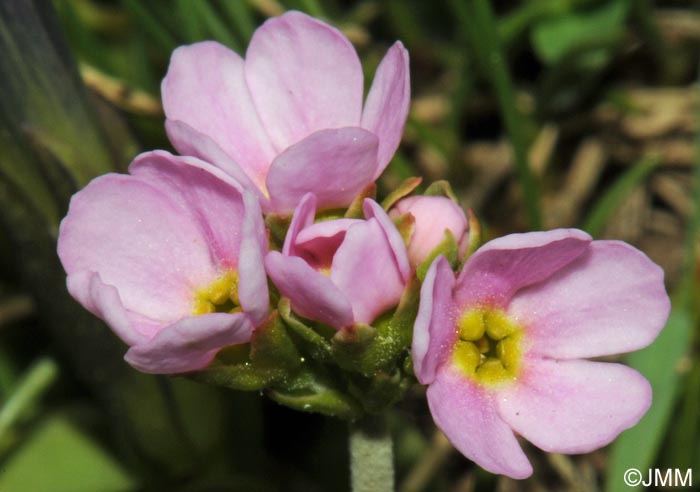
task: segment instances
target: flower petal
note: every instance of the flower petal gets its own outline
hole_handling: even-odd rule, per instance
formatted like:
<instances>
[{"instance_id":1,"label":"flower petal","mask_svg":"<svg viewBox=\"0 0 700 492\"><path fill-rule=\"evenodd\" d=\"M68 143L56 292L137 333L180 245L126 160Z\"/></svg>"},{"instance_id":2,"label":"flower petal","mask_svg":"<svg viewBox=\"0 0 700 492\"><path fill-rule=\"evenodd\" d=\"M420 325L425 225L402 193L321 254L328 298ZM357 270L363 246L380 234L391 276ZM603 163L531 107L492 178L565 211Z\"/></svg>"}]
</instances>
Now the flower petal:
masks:
<instances>
[{"instance_id":1,"label":"flower petal","mask_svg":"<svg viewBox=\"0 0 700 492\"><path fill-rule=\"evenodd\" d=\"M203 241L210 251L216 266L222 269L237 267L241 238L241 230L244 214L244 207L239 184L219 169L197 159L186 157L176 157L164 151L154 151L138 155L129 168L131 175L146 180L169 197L179 202L199 228L199 237L190 238L190 241L196 240ZM182 246L171 244L171 248Z\"/></svg>"},{"instance_id":2,"label":"flower petal","mask_svg":"<svg viewBox=\"0 0 700 492\"><path fill-rule=\"evenodd\" d=\"M455 295L458 305L462 308L472 305L487 304L505 308L509 300L517 290L545 279L574 260L586 251L591 241L590 236L582 231L574 229L559 229L545 232L534 232L508 235L488 242L473 254L467 262L457 280Z\"/></svg>"},{"instance_id":3,"label":"flower petal","mask_svg":"<svg viewBox=\"0 0 700 492\"><path fill-rule=\"evenodd\" d=\"M245 214L242 225L239 264L238 262L239 284L238 294L241 306L256 327L266 318L269 311L269 296L267 278L265 274L264 259L268 247L266 233L258 200L252 192L244 192L243 196L245 209Z\"/></svg>"},{"instance_id":4,"label":"flower petal","mask_svg":"<svg viewBox=\"0 0 700 492\"><path fill-rule=\"evenodd\" d=\"M289 227L285 239L282 251L284 255L289 256L296 255L296 237L303 229L314 223L317 199L313 193L306 193L302 198L295 210Z\"/></svg>"},{"instance_id":5,"label":"flower petal","mask_svg":"<svg viewBox=\"0 0 700 492\"><path fill-rule=\"evenodd\" d=\"M271 197L273 210L279 213L291 212L305 194L311 192L316 195L318 209L324 209L347 206L368 185L373 181L372 176L376 165L377 137L363 129L350 127L333 130L325 130L314 133L300 142L288 148L275 159L270 169L267 181L267 187Z\"/></svg>"},{"instance_id":6,"label":"flower petal","mask_svg":"<svg viewBox=\"0 0 700 492\"><path fill-rule=\"evenodd\" d=\"M404 282L407 282L411 274L411 269L408 258L408 254L403 239L392 221L381 206L373 200L369 199L365 199L363 203L363 211L366 218L369 219L373 218L377 220L385 236L391 247L394 257Z\"/></svg>"},{"instance_id":7,"label":"flower petal","mask_svg":"<svg viewBox=\"0 0 700 492\"><path fill-rule=\"evenodd\" d=\"M543 450L560 453L586 453L610 443L622 431L636 424L649 408L651 401L651 388L645 378L632 369L622 365L581 360L559 361L544 359L540 360L527 360L527 368L518 383L502 391L499 396L498 407L500 415L517 432Z\"/></svg>"},{"instance_id":8,"label":"flower petal","mask_svg":"<svg viewBox=\"0 0 700 492\"><path fill-rule=\"evenodd\" d=\"M532 341L531 351L541 356L566 359L604 356L637 350L650 344L664 326L670 310L670 301L664 287L662 270L638 250L622 242L610 241L595 241L589 246L589 251L543 282L516 293L509 307L509 312L527 327L528 336Z\"/></svg>"},{"instance_id":9,"label":"flower petal","mask_svg":"<svg viewBox=\"0 0 700 492\"><path fill-rule=\"evenodd\" d=\"M155 320L170 322L189 314L192 306L192 290L216 275L208 245L204 240L198 224L193 220L185 204L175 197L169 196L141 178L131 176L108 174L94 180L72 198L68 214L61 224L58 243L58 254L68 275L83 272L98 273L102 282L117 289L125 309L139 313Z\"/></svg>"},{"instance_id":10,"label":"flower petal","mask_svg":"<svg viewBox=\"0 0 700 492\"><path fill-rule=\"evenodd\" d=\"M173 52L168 70L161 87L164 111L169 120L180 120L199 132L210 137L236 162L251 176L260 177L254 182L263 182L275 152L259 118L245 82L244 63L241 57L221 44L211 41L206 41L178 48ZM196 143L178 138L171 141L180 153L185 154L186 146L191 147Z\"/></svg>"},{"instance_id":11,"label":"flower petal","mask_svg":"<svg viewBox=\"0 0 700 492\"><path fill-rule=\"evenodd\" d=\"M368 94L362 115L361 126L377 135L379 139L378 164L374 177L375 179L379 176L389 163L400 143L410 104L410 79L408 51L404 48L401 42L397 41L387 52L377 69L372 85Z\"/></svg>"},{"instance_id":12,"label":"flower petal","mask_svg":"<svg viewBox=\"0 0 700 492\"><path fill-rule=\"evenodd\" d=\"M336 252L331 266L330 277L332 281L351 303L355 321L370 324L378 316L390 308L397 305L406 284L397 267L394 254L382 228L376 218L372 218L352 226L347 231L343 242Z\"/></svg>"},{"instance_id":13,"label":"flower petal","mask_svg":"<svg viewBox=\"0 0 700 492\"><path fill-rule=\"evenodd\" d=\"M353 324L353 317L351 305L340 290L334 285L329 278L311 268L305 261L298 257L284 256L278 252L270 251L265 258L265 264L268 274L283 295L290 299L292 308L296 313L303 317L324 323L339 329Z\"/></svg>"},{"instance_id":14,"label":"flower petal","mask_svg":"<svg viewBox=\"0 0 700 492\"><path fill-rule=\"evenodd\" d=\"M334 255L342 242L349 227L355 224L363 223L363 221L358 219L348 219L343 218L313 223L298 233L295 243L295 251L294 255L302 258L314 268L330 268Z\"/></svg>"},{"instance_id":15,"label":"flower petal","mask_svg":"<svg viewBox=\"0 0 700 492\"><path fill-rule=\"evenodd\" d=\"M152 334L139 329L134 325L122 303L117 290L114 286L106 285L101 279L98 273L84 271L76 272L67 276L67 287L70 294L84 307L90 312L107 323L120 338L128 345L145 342Z\"/></svg>"},{"instance_id":16,"label":"flower petal","mask_svg":"<svg viewBox=\"0 0 700 492\"><path fill-rule=\"evenodd\" d=\"M125 360L135 368L142 372L158 374L172 374L188 372L202 369L210 363L220 349L227 346L247 343L251 338L253 326L248 317L242 313L231 314L221 313L213 313L192 317L187 317L162 329L148 342L132 346L125 355Z\"/></svg>"},{"instance_id":17,"label":"flower petal","mask_svg":"<svg viewBox=\"0 0 700 492\"><path fill-rule=\"evenodd\" d=\"M436 424L460 452L483 468L493 473L506 475L518 479L526 478L532 474L532 468L510 427L498 415L493 396L471 382L456 369L451 366L446 366L438 372L436 379L428 386L427 395L429 407Z\"/></svg>"},{"instance_id":18,"label":"flower petal","mask_svg":"<svg viewBox=\"0 0 700 492\"><path fill-rule=\"evenodd\" d=\"M434 380L437 369L445 360L454 344L457 336L453 311L452 290L455 283L455 278L448 262L443 256L439 256L431 265L427 272L421 287L419 310L415 321L412 346L412 354L414 370L418 380L421 384L429 384Z\"/></svg>"},{"instance_id":19,"label":"flower petal","mask_svg":"<svg viewBox=\"0 0 700 492\"><path fill-rule=\"evenodd\" d=\"M217 143L208 136L197 131L182 121L176 120L166 120L165 125L169 138L180 154L187 156L192 156L214 165L233 178L242 188L256 190L263 205L267 200L263 192L266 176L249 175L227 154L221 148ZM257 178L258 182L254 183L250 180Z\"/></svg>"},{"instance_id":20,"label":"flower petal","mask_svg":"<svg viewBox=\"0 0 700 492\"><path fill-rule=\"evenodd\" d=\"M254 34L247 50L245 66L246 78L259 115L274 145L279 152L318 130L351 126L359 126L362 106L363 88L363 76L360 61L352 45L337 29L299 12L289 12L283 15L266 21Z\"/></svg>"}]
</instances>

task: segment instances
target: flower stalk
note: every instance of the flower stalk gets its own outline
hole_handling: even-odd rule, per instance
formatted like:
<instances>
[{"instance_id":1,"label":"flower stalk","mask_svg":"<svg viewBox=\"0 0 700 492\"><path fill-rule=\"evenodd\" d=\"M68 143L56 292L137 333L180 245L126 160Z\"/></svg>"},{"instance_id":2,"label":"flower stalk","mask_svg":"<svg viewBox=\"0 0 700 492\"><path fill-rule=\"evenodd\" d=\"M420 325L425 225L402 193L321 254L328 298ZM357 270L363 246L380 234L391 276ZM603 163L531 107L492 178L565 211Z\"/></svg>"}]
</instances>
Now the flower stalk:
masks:
<instances>
[{"instance_id":1,"label":"flower stalk","mask_svg":"<svg viewBox=\"0 0 700 492\"><path fill-rule=\"evenodd\" d=\"M349 436L352 492L392 492L394 488L394 471L392 439L388 427L386 417L383 413L379 415L365 415L360 419L350 424Z\"/></svg>"}]
</instances>

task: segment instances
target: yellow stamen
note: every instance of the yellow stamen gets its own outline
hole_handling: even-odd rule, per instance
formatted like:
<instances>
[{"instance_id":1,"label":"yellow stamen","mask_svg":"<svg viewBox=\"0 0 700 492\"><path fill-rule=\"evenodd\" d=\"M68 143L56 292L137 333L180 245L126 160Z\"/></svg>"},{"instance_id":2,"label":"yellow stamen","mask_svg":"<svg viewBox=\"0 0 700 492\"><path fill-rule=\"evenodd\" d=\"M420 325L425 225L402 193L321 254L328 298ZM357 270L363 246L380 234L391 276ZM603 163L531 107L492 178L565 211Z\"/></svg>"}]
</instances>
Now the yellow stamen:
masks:
<instances>
[{"instance_id":1,"label":"yellow stamen","mask_svg":"<svg viewBox=\"0 0 700 492\"><path fill-rule=\"evenodd\" d=\"M460 318L458 323L460 340L479 340L484 335L485 329L485 324L484 313L479 310L472 310L467 312Z\"/></svg>"},{"instance_id":2,"label":"yellow stamen","mask_svg":"<svg viewBox=\"0 0 700 492\"><path fill-rule=\"evenodd\" d=\"M458 319L456 328L459 338L455 345L452 357L453 363L469 377L481 384L488 385L496 385L515 379L518 375L522 356L521 345L521 327L500 310L487 308L478 308L465 311Z\"/></svg>"},{"instance_id":3,"label":"yellow stamen","mask_svg":"<svg viewBox=\"0 0 700 492\"><path fill-rule=\"evenodd\" d=\"M494 340L500 340L520 330L519 327L509 319L503 311L487 310L484 315L487 333L490 338Z\"/></svg>"},{"instance_id":4,"label":"yellow stamen","mask_svg":"<svg viewBox=\"0 0 700 492\"><path fill-rule=\"evenodd\" d=\"M476 374L476 378L482 383L489 385L500 383L512 377L510 373L503 365L499 359L491 358L487 358L477 369Z\"/></svg>"},{"instance_id":5,"label":"yellow stamen","mask_svg":"<svg viewBox=\"0 0 700 492\"><path fill-rule=\"evenodd\" d=\"M454 350L453 357L455 362L461 370L470 375L474 374L481 359L481 355L478 349L473 343L459 340L456 345Z\"/></svg>"},{"instance_id":6,"label":"yellow stamen","mask_svg":"<svg viewBox=\"0 0 700 492\"><path fill-rule=\"evenodd\" d=\"M215 305L207 299L202 297L197 297L195 300L195 305L193 310L193 314L196 315L206 314L215 312Z\"/></svg>"},{"instance_id":7,"label":"yellow stamen","mask_svg":"<svg viewBox=\"0 0 700 492\"><path fill-rule=\"evenodd\" d=\"M496 348L496 352L498 357L501 361L506 369L513 371L517 371L521 357L520 336L516 334L516 336L507 337L499 341Z\"/></svg>"},{"instance_id":8,"label":"yellow stamen","mask_svg":"<svg viewBox=\"0 0 700 492\"><path fill-rule=\"evenodd\" d=\"M240 309L240 303L238 295L238 273L234 270L228 270L222 275L206 287L196 290L194 298L193 314L196 315L206 314L214 312L233 312Z\"/></svg>"}]
</instances>

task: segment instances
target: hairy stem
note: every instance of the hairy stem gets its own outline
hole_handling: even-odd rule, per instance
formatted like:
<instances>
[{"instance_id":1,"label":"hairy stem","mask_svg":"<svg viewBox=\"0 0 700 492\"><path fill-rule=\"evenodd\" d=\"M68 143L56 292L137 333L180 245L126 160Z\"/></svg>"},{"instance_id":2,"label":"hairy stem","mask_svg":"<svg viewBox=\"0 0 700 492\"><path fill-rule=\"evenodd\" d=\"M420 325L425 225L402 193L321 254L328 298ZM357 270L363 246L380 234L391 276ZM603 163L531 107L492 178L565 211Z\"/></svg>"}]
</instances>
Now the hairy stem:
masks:
<instances>
[{"instance_id":1,"label":"hairy stem","mask_svg":"<svg viewBox=\"0 0 700 492\"><path fill-rule=\"evenodd\" d=\"M349 437L350 447L352 492L394 492L394 470L392 442L385 415L367 415L350 424L350 433Z\"/></svg>"}]
</instances>

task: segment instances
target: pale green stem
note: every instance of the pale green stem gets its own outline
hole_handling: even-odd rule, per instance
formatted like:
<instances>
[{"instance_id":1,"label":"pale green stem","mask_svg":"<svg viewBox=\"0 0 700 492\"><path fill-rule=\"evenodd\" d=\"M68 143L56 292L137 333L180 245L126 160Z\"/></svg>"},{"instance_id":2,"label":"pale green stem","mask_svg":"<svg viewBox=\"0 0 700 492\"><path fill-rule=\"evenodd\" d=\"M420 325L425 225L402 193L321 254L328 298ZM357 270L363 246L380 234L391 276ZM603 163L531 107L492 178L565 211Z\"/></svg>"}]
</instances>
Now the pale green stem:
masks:
<instances>
[{"instance_id":1,"label":"pale green stem","mask_svg":"<svg viewBox=\"0 0 700 492\"><path fill-rule=\"evenodd\" d=\"M351 474L352 492L394 492L394 470L392 441L384 415L366 415L357 421L350 424L349 438L350 444Z\"/></svg>"}]
</instances>

